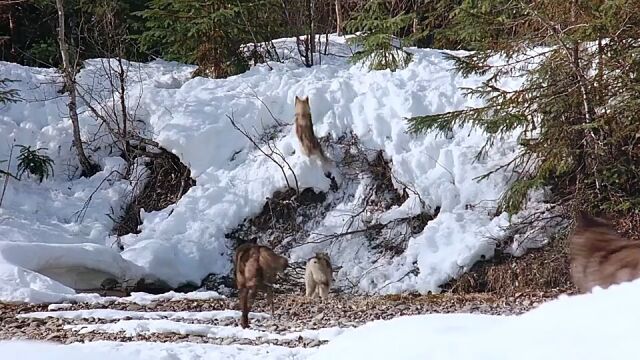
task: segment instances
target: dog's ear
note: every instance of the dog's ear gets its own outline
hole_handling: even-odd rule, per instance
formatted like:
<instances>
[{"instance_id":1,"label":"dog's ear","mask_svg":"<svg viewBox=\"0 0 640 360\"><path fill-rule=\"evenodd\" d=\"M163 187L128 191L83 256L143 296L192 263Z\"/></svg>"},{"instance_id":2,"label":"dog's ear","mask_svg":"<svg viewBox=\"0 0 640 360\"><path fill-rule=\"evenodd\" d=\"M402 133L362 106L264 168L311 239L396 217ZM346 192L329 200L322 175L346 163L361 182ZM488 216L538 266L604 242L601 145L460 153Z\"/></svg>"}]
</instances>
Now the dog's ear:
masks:
<instances>
[{"instance_id":1,"label":"dog's ear","mask_svg":"<svg viewBox=\"0 0 640 360\"><path fill-rule=\"evenodd\" d=\"M595 217L591 215L584 211L580 211L576 217L576 226L585 228L602 227L610 227L611 225L607 220L600 218Z\"/></svg>"}]
</instances>

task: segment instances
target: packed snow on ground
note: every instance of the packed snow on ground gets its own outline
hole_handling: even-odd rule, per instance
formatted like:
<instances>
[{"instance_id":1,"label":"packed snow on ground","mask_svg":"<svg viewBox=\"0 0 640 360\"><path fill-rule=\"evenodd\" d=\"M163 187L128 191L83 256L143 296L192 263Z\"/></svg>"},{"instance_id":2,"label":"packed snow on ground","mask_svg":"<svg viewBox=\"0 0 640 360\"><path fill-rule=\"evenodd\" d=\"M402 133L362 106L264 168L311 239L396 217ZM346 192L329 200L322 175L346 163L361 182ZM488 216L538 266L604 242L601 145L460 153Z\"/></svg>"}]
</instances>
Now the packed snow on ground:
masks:
<instances>
[{"instance_id":1,"label":"packed snow on ground","mask_svg":"<svg viewBox=\"0 0 640 360\"><path fill-rule=\"evenodd\" d=\"M230 359L243 360L257 359L282 360L300 360L305 358L314 350L302 348L292 348L269 345L256 346L234 345L215 345L184 343L115 342L100 341L83 344L78 343L67 345L59 345L51 343L40 343L28 341L6 341L0 343L0 352L5 360L84 360L88 359L99 360L125 359L136 360L194 360L198 359L217 360L226 360Z\"/></svg>"},{"instance_id":2,"label":"packed snow on ground","mask_svg":"<svg viewBox=\"0 0 640 360\"><path fill-rule=\"evenodd\" d=\"M472 179L511 159L518 150L515 134L504 139L479 162L473 159L485 141L484 135L471 128L456 129L446 137L433 135L409 136L404 118L481 105L481 100L464 97L460 87L475 87L483 79L475 77L465 79L455 74L440 50L412 49L415 58L404 71L369 71L363 66L350 64L345 56L323 56L322 65L306 68L297 61L256 66L245 73L225 79L188 78L194 67L160 61L143 64L130 64L128 107L135 110L143 133L180 157L190 168L197 183L178 203L162 211L142 214L141 234L122 237L125 250L120 253L108 231L128 200L144 181L144 171L139 167L140 181L123 181L118 175L124 165L106 136L87 147L90 156L104 167L103 171L89 179L77 177L75 154L71 145L71 129L65 105L66 98L57 93L61 86L53 70L29 68L0 62L0 76L20 81L12 84L26 101L0 107L0 159L7 159L14 137L17 144L47 147L46 153L56 161L55 176L39 184L33 179L10 181L0 212L0 300L40 302L66 300L73 296L71 288L96 286L107 275L124 281L157 276L174 287L188 281L198 284L208 273L227 274L231 268L230 246L223 235L262 208L265 198L286 185L279 167L256 151L251 143L230 125L229 116L252 135L259 136L278 121L285 123L275 143L297 175L300 186L329 191L329 183L317 161L302 155L292 127L295 95L309 96L317 136L330 135L333 140L352 131L366 148L383 150L392 163L394 177L416 190L425 206L413 194L405 204L379 216L382 222L440 207L440 213L421 233L411 239L404 254L396 258L382 257L370 250L364 237L299 247L287 254L292 261L304 260L317 250L327 250L335 264L342 267L336 278L338 284L356 283L360 290L370 292L435 291L441 283L461 273L482 256L492 256L494 245L486 238L499 236L508 222L506 215L492 217L496 201L509 180L502 170L481 184ZM114 103L105 87L104 60L88 60L79 76L82 92L93 94L89 99L93 107L109 109ZM356 212L367 182L365 178L359 183L349 185L354 196L349 196L323 219L316 232L331 234L342 230L347 217ZM79 102L83 138L90 139L102 134L85 103ZM351 53L343 38L332 36L328 51L342 55ZM280 48L292 47L293 39L277 40ZM504 88L516 88L522 79L504 82Z\"/></svg>"},{"instance_id":3,"label":"packed snow on ground","mask_svg":"<svg viewBox=\"0 0 640 360\"><path fill-rule=\"evenodd\" d=\"M72 306L72 302L82 302L96 305L100 304L119 303L124 303L142 305L147 305L154 302L163 301L199 300L212 300L226 298L215 291L205 291L200 290L188 293L178 293L171 291L161 294L151 294L139 292L133 292L128 296L123 297L111 296L100 296L97 294L80 294L70 295L66 303L53 303L48 306L48 310L53 311L63 309Z\"/></svg>"},{"instance_id":4,"label":"packed snow on ground","mask_svg":"<svg viewBox=\"0 0 640 360\"><path fill-rule=\"evenodd\" d=\"M180 320L207 320L233 318L240 318L240 312L235 310L221 310L196 312L182 311L160 311L156 312L140 311L131 311L108 309L93 309L89 310L61 311L34 312L24 314L20 314L16 317L25 318L46 318L50 317L77 320L91 317L91 318L111 320L134 319L132 320L145 319L153 320L157 319ZM268 318L269 314L250 312L249 316L253 319Z\"/></svg>"},{"instance_id":5,"label":"packed snow on ground","mask_svg":"<svg viewBox=\"0 0 640 360\"><path fill-rule=\"evenodd\" d=\"M64 327L82 334L94 332L101 333L122 333L126 336L133 337L139 334L146 334L169 333L187 335L195 335L213 337L230 337L248 339L254 339L261 338L277 340L292 340L301 337L316 340L330 340L346 330L339 327L324 328L315 330L305 330L292 332L284 334L280 334L251 329L246 329L236 326L222 326L202 324L194 324L162 319L163 320L120 320L114 323L98 324L68 325Z\"/></svg>"}]
</instances>

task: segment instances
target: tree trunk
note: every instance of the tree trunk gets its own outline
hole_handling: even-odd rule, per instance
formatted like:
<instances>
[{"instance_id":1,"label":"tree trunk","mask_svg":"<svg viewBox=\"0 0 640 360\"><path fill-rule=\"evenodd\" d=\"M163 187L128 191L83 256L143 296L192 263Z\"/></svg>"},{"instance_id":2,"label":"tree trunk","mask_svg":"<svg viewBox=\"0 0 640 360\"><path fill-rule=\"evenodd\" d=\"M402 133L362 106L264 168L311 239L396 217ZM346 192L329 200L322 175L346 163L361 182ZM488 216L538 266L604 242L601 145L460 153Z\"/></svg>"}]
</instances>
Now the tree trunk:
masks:
<instances>
[{"instance_id":1,"label":"tree trunk","mask_svg":"<svg viewBox=\"0 0 640 360\"><path fill-rule=\"evenodd\" d=\"M89 177L95 174L95 167L89 160L86 155L84 150L80 132L77 110L77 100L75 82L76 66L71 67L71 62L69 56L69 51L65 36L65 26L64 7L63 0L56 0L56 6L58 14L58 38L61 55L63 62L63 72L65 87L69 94L68 108L73 130L74 146L76 149L79 162L85 176Z\"/></svg>"},{"instance_id":2,"label":"tree trunk","mask_svg":"<svg viewBox=\"0 0 640 360\"><path fill-rule=\"evenodd\" d=\"M415 35L418 31L418 1L414 1L413 5L414 19L413 17L412 28L412 33Z\"/></svg>"},{"instance_id":3,"label":"tree trunk","mask_svg":"<svg viewBox=\"0 0 640 360\"><path fill-rule=\"evenodd\" d=\"M119 96L121 109L121 113L123 124L121 137L122 137L124 157L128 164L131 165L131 160L130 154L131 154L129 142L130 136L129 137L128 120L129 122L126 103L126 87L125 85L126 81L127 73L123 65L121 56L122 56L123 51L119 51L117 60L118 64L118 68L117 72L118 80L120 84L120 91ZM130 166L127 168L129 169L132 167Z\"/></svg>"},{"instance_id":4,"label":"tree trunk","mask_svg":"<svg viewBox=\"0 0 640 360\"><path fill-rule=\"evenodd\" d=\"M15 34L15 24L13 18L12 8L9 8L8 15L9 19L10 35L11 51L10 49L11 59L16 62L17 56L17 52L15 48L15 42L14 44Z\"/></svg>"},{"instance_id":5,"label":"tree trunk","mask_svg":"<svg viewBox=\"0 0 640 360\"><path fill-rule=\"evenodd\" d=\"M308 11L309 33L309 37L310 59L310 65L314 65L314 54L316 49L315 42L315 31L314 26L315 28L314 19L314 0L308 0Z\"/></svg>"},{"instance_id":6,"label":"tree trunk","mask_svg":"<svg viewBox=\"0 0 640 360\"><path fill-rule=\"evenodd\" d=\"M580 61L580 42L576 41L572 48L572 55L573 65L576 75L581 91L583 99L583 103L585 119L587 123L591 123L593 119L593 114L588 91L588 85L583 72L582 71ZM573 0L571 6L571 24L575 26L577 19L577 12L578 0Z\"/></svg>"},{"instance_id":7,"label":"tree trunk","mask_svg":"<svg viewBox=\"0 0 640 360\"><path fill-rule=\"evenodd\" d=\"M336 32L339 37L342 33L342 14L340 0L335 0L336 20Z\"/></svg>"}]
</instances>

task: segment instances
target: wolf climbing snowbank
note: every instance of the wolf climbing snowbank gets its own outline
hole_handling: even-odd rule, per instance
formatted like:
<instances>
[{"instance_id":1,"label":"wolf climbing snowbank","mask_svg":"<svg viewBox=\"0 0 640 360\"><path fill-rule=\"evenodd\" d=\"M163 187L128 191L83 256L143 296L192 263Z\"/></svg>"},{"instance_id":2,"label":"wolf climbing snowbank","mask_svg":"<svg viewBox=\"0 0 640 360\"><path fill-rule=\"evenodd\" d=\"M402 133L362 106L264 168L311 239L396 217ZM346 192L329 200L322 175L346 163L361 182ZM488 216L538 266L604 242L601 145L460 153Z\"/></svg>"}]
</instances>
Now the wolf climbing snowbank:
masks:
<instances>
[{"instance_id":1,"label":"wolf climbing snowbank","mask_svg":"<svg viewBox=\"0 0 640 360\"><path fill-rule=\"evenodd\" d=\"M102 262L116 256L121 277L151 274L174 286L187 282L198 284L208 274L230 274L233 259L225 234L245 219L260 212L266 198L286 186L280 168L260 154L230 123L227 114L252 135L261 136L279 122L288 124L281 128L273 141L297 175L300 186L328 191L331 183L317 163L303 155L293 127L295 96L309 96L316 135L333 141L346 134L354 133L365 148L382 150L391 163L394 177L416 190L403 204L375 216L385 221L439 208L441 213L407 243L405 252L396 258L379 256L362 236L331 244L311 244L297 248L288 254L291 261L303 261L319 251L326 251L340 271L336 275L336 285L353 284L363 292L437 291L439 285L469 268L479 257L493 255L494 244L486 239L500 235L508 220L505 213L494 218L495 202L508 184L509 174L502 170L480 184L473 178L495 169L518 153L517 134L506 138L479 161L474 158L486 139L481 132L467 127L453 131L448 137L407 134L406 117L482 105L481 100L465 97L460 87L474 87L484 79L477 77L464 79L455 73L441 51L413 48L413 61L405 70L368 72L365 66L350 64L344 55L350 53L343 37L330 36L329 52L340 56L325 55L322 65L306 68L296 60L256 66L245 73L225 79L189 78L194 67L160 61L132 65L129 80L128 101L150 137L178 156L190 168L197 183L177 203L161 211L142 214L141 234L122 237L123 253L113 246L115 238L109 235L113 220L120 214L133 184L113 176L123 162L104 145L90 153L106 170L90 179L69 179L67 169L75 164L70 134L70 125L54 70L31 68L0 62L0 77L13 78L25 101L0 108L0 132L7 143L0 143L0 159L7 159L13 137L18 144L48 147L47 153L56 161L55 176L39 185L28 181L11 181L0 214L1 241L22 243L26 252L38 257L51 268L65 263L64 258L36 250L35 243L93 245L90 256ZM37 295L23 296L29 300L64 298L74 291L10 256L0 258L6 268L0 286L0 298L37 289ZM364 178L335 210L328 213L313 233L341 232L346 218L355 214L367 183ZM86 61L78 80L88 85L102 81L100 59ZM97 126L82 103L80 121L84 138L91 138ZM519 86L521 79L512 79L503 84L506 89ZM284 47L294 44L295 39L282 39L275 42ZM91 196L83 217L76 216ZM68 253L87 251L69 247Z\"/></svg>"}]
</instances>

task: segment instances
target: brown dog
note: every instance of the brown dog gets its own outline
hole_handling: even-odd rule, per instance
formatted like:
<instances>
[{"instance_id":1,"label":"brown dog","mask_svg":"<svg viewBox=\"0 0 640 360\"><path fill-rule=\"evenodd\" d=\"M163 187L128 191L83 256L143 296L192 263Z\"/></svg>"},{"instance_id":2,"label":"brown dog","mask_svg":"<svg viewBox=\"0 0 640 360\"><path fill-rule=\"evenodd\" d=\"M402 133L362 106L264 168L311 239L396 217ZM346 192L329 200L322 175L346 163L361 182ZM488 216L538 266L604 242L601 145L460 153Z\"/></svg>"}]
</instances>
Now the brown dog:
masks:
<instances>
[{"instance_id":1,"label":"brown dog","mask_svg":"<svg viewBox=\"0 0 640 360\"><path fill-rule=\"evenodd\" d=\"M296 134L300 142L302 151L307 157L316 156L318 157L322 164L324 172L327 172L332 163L332 162L325 154L314 132L308 97L302 99L297 96L295 98L295 128Z\"/></svg>"},{"instance_id":2,"label":"brown dog","mask_svg":"<svg viewBox=\"0 0 640 360\"><path fill-rule=\"evenodd\" d=\"M323 299L328 298L330 287L333 280L331 263L328 254L323 252L319 252L312 258L307 261L305 272L305 280L306 296L313 298L318 294Z\"/></svg>"},{"instance_id":3,"label":"brown dog","mask_svg":"<svg viewBox=\"0 0 640 360\"><path fill-rule=\"evenodd\" d=\"M275 253L268 247L250 243L240 245L236 250L234 259L236 284L239 294L239 301L242 314L241 319L241 327L246 329L249 325L248 314L255 298L258 290L265 290L267 295L267 300L270 304L272 317L274 312L273 295L273 291L272 286L278 272L282 272L288 265L288 260L284 257L280 256Z\"/></svg>"},{"instance_id":4,"label":"brown dog","mask_svg":"<svg viewBox=\"0 0 640 360\"><path fill-rule=\"evenodd\" d=\"M597 285L605 289L611 285L634 280L640 277L640 243L623 238L616 232L611 224L605 220L582 213L578 216L573 234L569 237L570 257L570 269L572 280L581 292L587 292Z\"/></svg>"}]
</instances>

